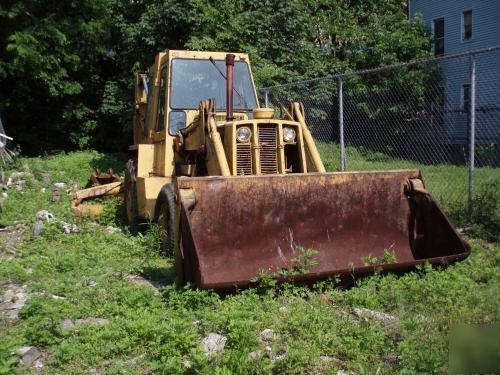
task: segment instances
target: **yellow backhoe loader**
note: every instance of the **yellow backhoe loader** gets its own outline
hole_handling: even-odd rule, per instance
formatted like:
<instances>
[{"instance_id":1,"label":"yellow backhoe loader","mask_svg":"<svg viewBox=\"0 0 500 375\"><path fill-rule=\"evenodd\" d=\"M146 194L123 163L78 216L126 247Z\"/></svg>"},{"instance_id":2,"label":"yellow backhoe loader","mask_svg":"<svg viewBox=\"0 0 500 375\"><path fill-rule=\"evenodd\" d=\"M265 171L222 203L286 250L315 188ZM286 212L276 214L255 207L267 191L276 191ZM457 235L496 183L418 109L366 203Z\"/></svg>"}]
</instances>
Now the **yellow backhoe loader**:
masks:
<instances>
[{"instance_id":1,"label":"yellow backhoe loader","mask_svg":"<svg viewBox=\"0 0 500 375\"><path fill-rule=\"evenodd\" d=\"M128 220L133 228L141 220L155 220L167 233L162 244L165 251L174 255L180 283L192 282L202 288L220 289L245 286L262 271L270 272L278 278L311 281L336 275L362 275L373 271L374 267L367 259L383 259L387 253L393 254L391 260L378 266L385 270L405 271L422 262L441 263L466 258L470 248L459 236L445 215L425 188L419 170L407 170L327 173L306 123L306 115L302 103L291 103L278 119L272 109L259 107L248 56L241 53L170 51L158 54L148 74L137 75L135 82L134 144L129 148L133 156L126 165L124 191ZM309 268L300 266L306 249L315 249L316 259Z\"/></svg>"}]
</instances>

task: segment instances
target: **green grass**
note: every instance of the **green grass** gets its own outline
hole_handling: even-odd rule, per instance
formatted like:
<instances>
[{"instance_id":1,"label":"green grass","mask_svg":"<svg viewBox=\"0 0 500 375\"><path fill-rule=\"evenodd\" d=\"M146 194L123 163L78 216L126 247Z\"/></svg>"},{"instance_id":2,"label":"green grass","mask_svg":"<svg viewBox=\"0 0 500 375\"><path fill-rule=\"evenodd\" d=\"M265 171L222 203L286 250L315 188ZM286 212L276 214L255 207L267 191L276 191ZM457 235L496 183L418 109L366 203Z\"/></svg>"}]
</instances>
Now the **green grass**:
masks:
<instances>
[{"instance_id":1,"label":"green grass","mask_svg":"<svg viewBox=\"0 0 500 375\"><path fill-rule=\"evenodd\" d=\"M398 169L420 169L427 189L438 201L442 208L457 226L466 226L469 220L467 207L468 193L468 167L449 164L440 164L428 165L409 160L395 158L386 154L361 148L346 147L347 171L389 170ZM483 167L475 169L474 182L475 199L473 203L475 212L473 216L483 216L481 212L484 203L482 199L484 195L491 195L488 190L495 190L496 200L492 209L492 221L500 221L500 198L497 186L500 182L500 168ZM339 167L339 158L340 152L339 145L335 143L318 142L317 145L324 162L327 171L337 171ZM499 239L498 233L490 233L482 237ZM490 224L496 229L490 229L490 232L498 232L498 225Z\"/></svg>"},{"instance_id":2,"label":"green grass","mask_svg":"<svg viewBox=\"0 0 500 375\"><path fill-rule=\"evenodd\" d=\"M376 275L359 281L350 289L337 288L334 281L319 283L313 288L285 285L279 288L270 287L264 283L253 288L223 296L213 292L175 286L172 261L158 253L155 232L132 236L123 225L120 203L116 200L108 201L106 214L101 220L102 226L97 227L89 221L76 222L69 211L69 196L63 195L60 203L52 203L50 192L40 194L40 189L51 187L41 182L41 174L47 171L53 176L52 182L73 181L83 186L92 167L122 162L122 158L86 152L80 152L43 159L22 159L16 168L34 171L36 180L22 192L11 189L2 210L0 222L5 225L21 219L33 224L37 209L49 209L59 219L78 223L80 234L67 235L55 224L48 225L43 235L35 238L26 232L15 257L5 257L0 249L0 285L15 282L27 285L30 296L17 321L10 321L0 317L0 373L25 373L17 364L17 358L9 353L24 345L36 346L48 354L47 373L78 374L94 370L106 374L129 373L157 373L260 374L275 373L298 374L331 374L341 368L351 370L358 374L410 374L446 373L448 360L448 330L458 323L498 323L499 246L472 239L472 255L466 260L443 269L426 266L400 277L393 275ZM356 319L351 313L356 306L374 309L398 316L401 326L401 339L395 339L394 331L373 321ZM209 362L199 346L200 340L210 332L218 332L228 338L224 354ZM259 339L259 332L270 327L276 334L276 340L269 345L273 353L285 353L284 359L273 362L266 356L258 361L248 361L248 353L258 350L266 351ZM60 324L65 318L101 317L111 321L107 326L84 325L74 329L63 329ZM142 274L163 281L166 285L158 296L151 289L129 282L127 274ZM122 227L122 233L107 234L102 227L110 224ZM398 355L402 360L393 366L382 359L388 355ZM343 363L321 361L321 356L335 357ZM190 370L182 364L185 359L191 363ZM65 299L53 299L52 294Z\"/></svg>"}]
</instances>

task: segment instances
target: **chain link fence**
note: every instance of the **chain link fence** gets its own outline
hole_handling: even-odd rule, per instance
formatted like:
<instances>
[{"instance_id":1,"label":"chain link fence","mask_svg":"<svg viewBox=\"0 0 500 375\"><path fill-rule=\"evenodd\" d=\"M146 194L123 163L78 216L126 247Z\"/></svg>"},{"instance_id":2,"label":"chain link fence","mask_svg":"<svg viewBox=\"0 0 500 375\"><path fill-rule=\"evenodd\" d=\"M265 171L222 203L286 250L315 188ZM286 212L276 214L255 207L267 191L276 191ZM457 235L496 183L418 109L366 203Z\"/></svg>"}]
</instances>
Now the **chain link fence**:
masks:
<instances>
[{"instance_id":1,"label":"chain link fence","mask_svg":"<svg viewBox=\"0 0 500 375\"><path fill-rule=\"evenodd\" d=\"M407 168L417 168L421 170L427 187L458 226L471 221L475 209L489 193L497 203L500 176L500 46L451 56L419 61L259 89L260 101L280 111L281 106L287 106L290 101L299 101L305 104L307 122L315 138L326 168L330 171L385 170Z\"/></svg>"}]
</instances>

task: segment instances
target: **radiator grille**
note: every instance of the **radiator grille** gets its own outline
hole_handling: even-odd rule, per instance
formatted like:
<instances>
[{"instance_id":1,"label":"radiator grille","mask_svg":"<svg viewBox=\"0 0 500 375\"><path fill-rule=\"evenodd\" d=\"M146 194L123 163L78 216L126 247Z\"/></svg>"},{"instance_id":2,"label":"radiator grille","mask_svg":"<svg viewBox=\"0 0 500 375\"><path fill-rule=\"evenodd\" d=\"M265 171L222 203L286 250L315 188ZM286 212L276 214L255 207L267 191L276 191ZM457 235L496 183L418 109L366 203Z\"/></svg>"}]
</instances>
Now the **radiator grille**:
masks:
<instances>
[{"instance_id":1,"label":"radiator grille","mask_svg":"<svg viewBox=\"0 0 500 375\"><path fill-rule=\"evenodd\" d=\"M260 166L262 174L274 174L278 173L277 156L277 129L276 125L260 125L258 129L258 135L260 155Z\"/></svg>"},{"instance_id":2,"label":"radiator grille","mask_svg":"<svg viewBox=\"0 0 500 375\"><path fill-rule=\"evenodd\" d=\"M247 143L236 143L237 147L237 166L236 175L252 175L252 153L251 142Z\"/></svg>"}]
</instances>

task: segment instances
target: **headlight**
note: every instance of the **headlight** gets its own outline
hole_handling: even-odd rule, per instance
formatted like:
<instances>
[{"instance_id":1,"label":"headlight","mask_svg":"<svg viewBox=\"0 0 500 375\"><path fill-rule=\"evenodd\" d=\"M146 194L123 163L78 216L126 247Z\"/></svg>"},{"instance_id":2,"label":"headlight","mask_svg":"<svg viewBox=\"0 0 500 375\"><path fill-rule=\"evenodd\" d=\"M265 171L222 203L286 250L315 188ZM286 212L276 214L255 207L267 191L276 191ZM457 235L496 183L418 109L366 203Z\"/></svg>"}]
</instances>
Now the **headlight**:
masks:
<instances>
[{"instance_id":1,"label":"headlight","mask_svg":"<svg viewBox=\"0 0 500 375\"><path fill-rule=\"evenodd\" d=\"M246 127L241 127L237 129L236 136L238 142L245 143L249 141L251 136L251 132L250 128Z\"/></svg>"},{"instance_id":2,"label":"headlight","mask_svg":"<svg viewBox=\"0 0 500 375\"><path fill-rule=\"evenodd\" d=\"M283 130L283 138L285 142L294 142L296 137L296 133L295 130L289 127L284 127Z\"/></svg>"}]
</instances>

